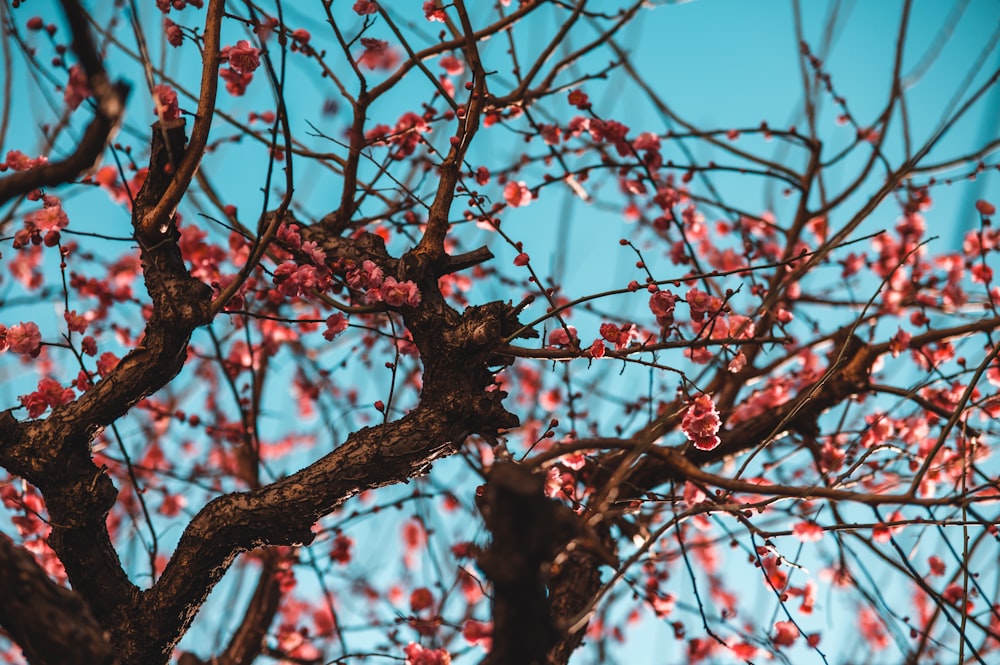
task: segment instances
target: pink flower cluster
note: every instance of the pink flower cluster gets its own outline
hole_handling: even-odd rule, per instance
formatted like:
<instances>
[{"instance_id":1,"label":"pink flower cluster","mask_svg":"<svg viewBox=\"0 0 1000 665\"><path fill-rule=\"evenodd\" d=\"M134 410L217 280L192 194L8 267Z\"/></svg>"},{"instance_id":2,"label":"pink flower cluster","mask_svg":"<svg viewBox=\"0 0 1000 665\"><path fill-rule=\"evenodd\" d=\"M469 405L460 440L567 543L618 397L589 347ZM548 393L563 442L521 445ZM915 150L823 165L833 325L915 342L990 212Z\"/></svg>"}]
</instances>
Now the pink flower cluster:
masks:
<instances>
[{"instance_id":1,"label":"pink flower cluster","mask_svg":"<svg viewBox=\"0 0 1000 665\"><path fill-rule=\"evenodd\" d=\"M43 378L39 383L36 391L27 395L19 396L20 403L27 408L29 418L36 418L40 416L50 407L54 408L60 405L70 403L74 398L76 393L70 388L63 388L60 383L50 378Z\"/></svg>"},{"instance_id":2,"label":"pink flower cluster","mask_svg":"<svg viewBox=\"0 0 1000 665\"><path fill-rule=\"evenodd\" d=\"M400 117L393 129L382 123L365 132L365 139L372 143L381 144L388 143L399 147L392 155L394 159L402 159L412 154L421 141L420 134L430 132L431 128L423 117L410 111Z\"/></svg>"},{"instance_id":3,"label":"pink flower cluster","mask_svg":"<svg viewBox=\"0 0 1000 665\"><path fill-rule=\"evenodd\" d=\"M253 47L248 40L239 40L236 45L223 50L222 55L228 58L229 65L232 69L241 74L251 73L257 69L260 65L260 49Z\"/></svg>"},{"instance_id":4,"label":"pink flower cluster","mask_svg":"<svg viewBox=\"0 0 1000 665\"><path fill-rule=\"evenodd\" d=\"M242 96L246 91L247 87L253 78L253 72L260 66L260 49L253 47L248 40L239 40L236 45L222 49L220 55L229 62L230 67L220 69L220 75L226 82L226 89L232 96Z\"/></svg>"},{"instance_id":5,"label":"pink flower cluster","mask_svg":"<svg viewBox=\"0 0 1000 665\"><path fill-rule=\"evenodd\" d=\"M450 665L451 661L450 655L445 649L429 649L424 647L419 644L411 642L403 649L406 656L405 665Z\"/></svg>"},{"instance_id":6,"label":"pink flower cluster","mask_svg":"<svg viewBox=\"0 0 1000 665\"><path fill-rule=\"evenodd\" d=\"M423 10L426 20L432 22L445 22L446 16L444 10L440 8L436 0L431 0L423 3Z\"/></svg>"},{"instance_id":7,"label":"pink flower cluster","mask_svg":"<svg viewBox=\"0 0 1000 665\"><path fill-rule=\"evenodd\" d=\"M503 193L504 198L508 205L512 207L523 207L528 205L532 200L532 194L524 181L510 181L505 186Z\"/></svg>"},{"instance_id":8,"label":"pink flower cluster","mask_svg":"<svg viewBox=\"0 0 1000 665\"><path fill-rule=\"evenodd\" d=\"M602 323L599 329L600 335L606 340L614 344L615 348L619 350L623 349L628 346L631 341L637 337L638 332L634 324L628 323L619 326L612 323Z\"/></svg>"},{"instance_id":9,"label":"pink flower cluster","mask_svg":"<svg viewBox=\"0 0 1000 665\"><path fill-rule=\"evenodd\" d=\"M649 303L649 308L656 317L657 324L664 328L673 324L674 320L674 312L677 299L675 295L669 291L659 290L652 294Z\"/></svg>"},{"instance_id":10,"label":"pink flower cluster","mask_svg":"<svg viewBox=\"0 0 1000 665\"><path fill-rule=\"evenodd\" d=\"M721 427L721 422L718 411L713 401L709 395L703 393L697 396L690 404L681 422L682 430L695 447L702 450L712 450L722 442L717 435Z\"/></svg>"},{"instance_id":11,"label":"pink flower cluster","mask_svg":"<svg viewBox=\"0 0 1000 665\"><path fill-rule=\"evenodd\" d=\"M88 78L80 65L73 65L69 71L70 77L64 91L64 101L71 110L75 110L84 100L93 94L89 86Z\"/></svg>"},{"instance_id":12,"label":"pink flower cluster","mask_svg":"<svg viewBox=\"0 0 1000 665\"><path fill-rule=\"evenodd\" d=\"M7 152L4 162L0 163L0 172L10 169L16 171L22 171L39 166L44 165L48 163L48 157L42 156L33 159L18 150L11 150Z\"/></svg>"},{"instance_id":13,"label":"pink flower cluster","mask_svg":"<svg viewBox=\"0 0 1000 665\"><path fill-rule=\"evenodd\" d=\"M347 321L343 314L338 312L330 316L326 321L327 329L323 332L323 337L329 341L331 341L348 327Z\"/></svg>"},{"instance_id":14,"label":"pink flower cluster","mask_svg":"<svg viewBox=\"0 0 1000 665\"><path fill-rule=\"evenodd\" d=\"M39 355L41 348L41 336L38 326L33 322L23 323L8 328L0 324L0 351L9 350L19 354L27 355L34 358Z\"/></svg>"},{"instance_id":15,"label":"pink flower cluster","mask_svg":"<svg viewBox=\"0 0 1000 665\"><path fill-rule=\"evenodd\" d=\"M363 65L370 70L389 70L394 68L398 64L400 57L396 50L390 47L388 41L372 38L367 38L363 37L360 41L365 50L358 56L357 60L358 64Z\"/></svg>"},{"instance_id":16,"label":"pink flower cluster","mask_svg":"<svg viewBox=\"0 0 1000 665\"><path fill-rule=\"evenodd\" d=\"M549 334L548 341L550 345L559 346L569 346L575 344L578 340L576 328L571 326L561 327L555 329Z\"/></svg>"},{"instance_id":17,"label":"pink flower cluster","mask_svg":"<svg viewBox=\"0 0 1000 665\"><path fill-rule=\"evenodd\" d=\"M61 205L61 200L57 197L49 195L40 195L43 205L42 209L33 211L27 214L24 219L24 228L16 232L14 238L14 248L21 248L31 243L37 245L43 242L48 246L54 246L60 239L59 231L67 226L69 220ZM38 198L29 194L29 199Z\"/></svg>"},{"instance_id":18,"label":"pink flower cluster","mask_svg":"<svg viewBox=\"0 0 1000 665\"><path fill-rule=\"evenodd\" d=\"M722 303L720 299L694 287L686 293L686 300L690 309L692 322L701 322L704 318L705 314L714 314L721 308Z\"/></svg>"},{"instance_id":19,"label":"pink flower cluster","mask_svg":"<svg viewBox=\"0 0 1000 665\"><path fill-rule=\"evenodd\" d=\"M279 292L286 296L291 297L305 295L315 290L324 291L330 284L330 274L325 268L312 265L302 265L289 261L278 266L274 272L274 281Z\"/></svg>"},{"instance_id":20,"label":"pink flower cluster","mask_svg":"<svg viewBox=\"0 0 1000 665\"><path fill-rule=\"evenodd\" d=\"M367 301L371 303L378 302L384 302L391 307L400 307L405 305L411 307L417 306L422 299L417 285L409 280L400 281L392 277L385 277L382 269L370 260L365 260L361 266L348 272L346 279L349 286L356 291L364 292Z\"/></svg>"},{"instance_id":21,"label":"pink flower cluster","mask_svg":"<svg viewBox=\"0 0 1000 665\"><path fill-rule=\"evenodd\" d=\"M165 85L156 85L153 90L154 113L162 120L175 120L179 118L180 114L178 100L178 96L175 90L169 86Z\"/></svg>"}]
</instances>

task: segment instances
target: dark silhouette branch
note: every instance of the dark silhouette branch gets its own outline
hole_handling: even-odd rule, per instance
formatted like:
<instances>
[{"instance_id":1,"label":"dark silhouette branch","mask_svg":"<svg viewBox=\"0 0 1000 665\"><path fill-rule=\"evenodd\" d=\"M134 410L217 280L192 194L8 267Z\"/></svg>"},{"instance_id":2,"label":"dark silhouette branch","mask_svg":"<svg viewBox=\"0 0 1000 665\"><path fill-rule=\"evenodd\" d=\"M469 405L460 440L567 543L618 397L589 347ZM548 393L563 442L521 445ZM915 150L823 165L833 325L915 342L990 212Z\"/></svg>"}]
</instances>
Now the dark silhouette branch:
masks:
<instances>
[{"instance_id":1,"label":"dark silhouette branch","mask_svg":"<svg viewBox=\"0 0 1000 665\"><path fill-rule=\"evenodd\" d=\"M16 172L0 179L0 205L39 188L50 187L70 182L95 165L123 117L129 86L122 82L111 84L88 27L86 13L76 0L62 0L62 5L73 35L72 50L76 53L96 101L94 108L95 114L79 143L69 157L63 160L42 165L23 171Z\"/></svg>"},{"instance_id":2,"label":"dark silhouette branch","mask_svg":"<svg viewBox=\"0 0 1000 665\"><path fill-rule=\"evenodd\" d=\"M93 617L87 605L79 595L53 582L29 552L13 544L7 536L0 534L0 586L5 596L0 605L0 624L9 637L18 644L29 661L34 665L115 665L119 662L107 634Z\"/></svg>"}]
</instances>

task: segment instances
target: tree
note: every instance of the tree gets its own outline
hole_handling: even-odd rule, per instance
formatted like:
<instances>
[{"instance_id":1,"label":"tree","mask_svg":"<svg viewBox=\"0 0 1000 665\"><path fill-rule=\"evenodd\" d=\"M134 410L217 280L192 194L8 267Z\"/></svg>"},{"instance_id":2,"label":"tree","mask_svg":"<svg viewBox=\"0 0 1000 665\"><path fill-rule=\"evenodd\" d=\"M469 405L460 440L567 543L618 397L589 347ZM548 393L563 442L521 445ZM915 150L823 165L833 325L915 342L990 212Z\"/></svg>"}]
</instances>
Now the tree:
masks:
<instances>
[{"instance_id":1,"label":"tree","mask_svg":"<svg viewBox=\"0 0 1000 665\"><path fill-rule=\"evenodd\" d=\"M267 662L556 663L637 659L628 642L649 627L674 645L673 661L986 662L1000 649L998 466L990 457L1000 405L1000 289L995 284L996 126L995 5L902 3L874 44L884 56L864 71L827 65L860 43L846 6L796 2L770 26L799 75L799 103L780 117L750 117L752 101L733 99L721 127L688 118L656 69L669 65L703 78L699 54L660 48L651 59L636 31L648 21L683 43L688 30L708 44L714 27L690 23L700 8L623 1L373 2L266 3L181 0L93 6L62 0L60 10L15 1L3 8L7 78L0 138L6 158L0 184L4 264L0 343L6 410L0 414L0 492L5 512L0 547L0 620L8 662L65 663ZM34 101L39 151L19 129ZM744 78L738 53L724 70Z\"/></svg>"}]
</instances>

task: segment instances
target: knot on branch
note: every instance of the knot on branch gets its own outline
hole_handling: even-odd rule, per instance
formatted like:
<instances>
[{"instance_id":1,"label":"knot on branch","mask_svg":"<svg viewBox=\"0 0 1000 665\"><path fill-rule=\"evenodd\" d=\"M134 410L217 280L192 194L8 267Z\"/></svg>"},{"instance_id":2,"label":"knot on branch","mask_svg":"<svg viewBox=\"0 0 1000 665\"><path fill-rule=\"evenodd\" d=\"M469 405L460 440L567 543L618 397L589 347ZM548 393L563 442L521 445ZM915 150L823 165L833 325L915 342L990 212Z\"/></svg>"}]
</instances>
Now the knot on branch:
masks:
<instances>
[{"instance_id":1,"label":"knot on branch","mask_svg":"<svg viewBox=\"0 0 1000 665\"><path fill-rule=\"evenodd\" d=\"M103 525L118 496L118 492L106 471L89 464L73 477L61 480L56 488L47 480L38 486L45 492L47 507L51 516L57 521L59 529L77 528L89 525Z\"/></svg>"}]
</instances>

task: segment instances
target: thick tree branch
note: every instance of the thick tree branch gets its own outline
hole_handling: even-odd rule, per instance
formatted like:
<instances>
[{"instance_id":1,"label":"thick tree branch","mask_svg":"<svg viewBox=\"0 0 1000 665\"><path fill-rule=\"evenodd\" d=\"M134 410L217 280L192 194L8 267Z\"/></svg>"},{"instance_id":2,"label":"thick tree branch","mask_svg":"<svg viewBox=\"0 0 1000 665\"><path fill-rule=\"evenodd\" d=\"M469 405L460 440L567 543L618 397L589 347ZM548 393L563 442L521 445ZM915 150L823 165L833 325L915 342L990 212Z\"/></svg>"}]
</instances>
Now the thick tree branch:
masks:
<instances>
[{"instance_id":1,"label":"thick tree branch","mask_svg":"<svg viewBox=\"0 0 1000 665\"><path fill-rule=\"evenodd\" d=\"M34 665L114 665L118 662L107 634L95 620L79 595L53 582L28 551L14 545L5 535L0 534L0 587L5 595L0 605L0 625L11 639L20 646L25 656Z\"/></svg>"},{"instance_id":2,"label":"thick tree branch","mask_svg":"<svg viewBox=\"0 0 1000 665\"><path fill-rule=\"evenodd\" d=\"M225 650L216 660L221 665L250 665L262 652L267 632L277 613L282 594L279 581L277 577L278 549L268 548L263 551L261 558L262 565L254 593L249 602L239 627L234 633Z\"/></svg>"},{"instance_id":3,"label":"thick tree branch","mask_svg":"<svg viewBox=\"0 0 1000 665\"><path fill-rule=\"evenodd\" d=\"M556 557L560 550L581 531L579 519L568 506L544 496L544 475L532 473L529 468L509 462L499 462L492 467L480 505L485 523L492 535L490 546L478 555L479 566L491 580L493 588L493 648L482 665L540 665L547 662L547 655L560 641L559 627L546 586Z\"/></svg>"},{"instance_id":4,"label":"thick tree branch","mask_svg":"<svg viewBox=\"0 0 1000 665\"><path fill-rule=\"evenodd\" d=\"M90 455L90 443L99 431L126 413L134 404L169 382L182 368L192 329L208 321L209 288L190 277L176 244L180 235L172 220L154 229L141 226L146 211L160 200L170 183L177 162L184 157L184 120L154 124L149 173L136 199L133 215L136 236L140 244L145 282L153 305L142 343L123 358L114 369L76 401L56 408L48 419L18 424L9 413L4 416L9 425L0 431L0 465L35 484L43 493L53 526L49 543L63 562L72 585L85 598L96 618L111 631L120 658L129 661L134 644L145 639L133 613L139 593L122 569L106 527L106 517L118 494L106 472L94 465Z\"/></svg>"},{"instance_id":5,"label":"thick tree branch","mask_svg":"<svg viewBox=\"0 0 1000 665\"><path fill-rule=\"evenodd\" d=\"M420 404L402 419L357 431L331 453L297 473L260 489L221 496L204 507L187 527L159 582L143 596L141 613L145 640L136 656L139 662L161 662L186 630L212 588L220 580L238 553L264 545L291 545L311 542L313 523L362 491L409 480L426 472L435 459L455 453L466 437L473 433L492 438L501 430L517 426L517 418L503 408L504 392L496 389L490 365L503 337L520 327L510 306L501 303L469 308L460 316L431 293L426 291L424 303L403 313L424 362L424 381Z\"/></svg>"},{"instance_id":6,"label":"thick tree branch","mask_svg":"<svg viewBox=\"0 0 1000 665\"><path fill-rule=\"evenodd\" d=\"M204 33L203 64L197 112L189 146L184 159L176 166L176 175L151 209L146 210L138 223L144 232L150 233L165 224L170 224L175 210L187 190L204 154L214 116L219 73L220 32L226 0L210 0L208 8Z\"/></svg>"}]
</instances>

